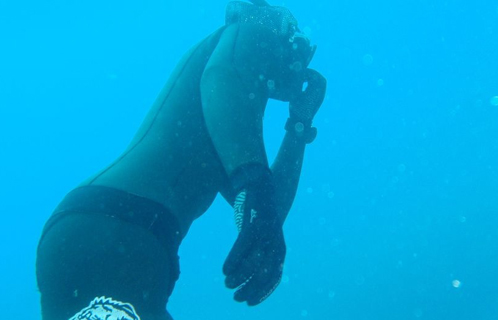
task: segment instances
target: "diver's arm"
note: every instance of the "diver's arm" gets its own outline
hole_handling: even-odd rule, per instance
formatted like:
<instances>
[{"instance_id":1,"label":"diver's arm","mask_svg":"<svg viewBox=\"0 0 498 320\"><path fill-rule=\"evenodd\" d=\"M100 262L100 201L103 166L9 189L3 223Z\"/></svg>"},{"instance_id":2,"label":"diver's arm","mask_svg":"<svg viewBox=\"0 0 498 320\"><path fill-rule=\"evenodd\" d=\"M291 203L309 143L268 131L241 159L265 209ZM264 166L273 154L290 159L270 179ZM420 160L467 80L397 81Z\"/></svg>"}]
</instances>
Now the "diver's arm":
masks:
<instances>
[{"instance_id":1,"label":"diver's arm","mask_svg":"<svg viewBox=\"0 0 498 320\"><path fill-rule=\"evenodd\" d=\"M256 163L268 168L268 163L263 140L263 114L268 99L265 84L259 77L268 71L262 64L268 65L269 63L264 50L255 50L265 36L265 30L254 30L255 26L234 24L227 27L222 36L206 67L201 80L201 91L203 110L206 126L225 171L230 176L234 170L248 163Z\"/></svg>"},{"instance_id":2,"label":"diver's arm","mask_svg":"<svg viewBox=\"0 0 498 320\"><path fill-rule=\"evenodd\" d=\"M302 167L304 154L306 143L294 134L290 132L286 132L278 153L271 167L276 187L276 205L281 222L285 220L289 212L295 197L298 185Z\"/></svg>"},{"instance_id":3,"label":"diver's arm","mask_svg":"<svg viewBox=\"0 0 498 320\"><path fill-rule=\"evenodd\" d=\"M326 88L326 81L324 77L316 71L308 68L305 72L305 81L308 85L306 90L298 93L290 102L289 109L290 113L289 118L285 126L286 133L278 154L272 166L272 170L276 188L276 204L280 220L284 221L291 207L296 194L302 166L305 148L305 145L310 143L315 139L317 132L316 128L312 127L312 121L323 101Z\"/></svg>"},{"instance_id":4,"label":"diver's arm","mask_svg":"<svg viewBox=\"0 0 498 320\"><path fill-rule=\"evenodd\" d=\"M292 206L297 190L301 172L306 143L294 134L287 132L284 137L278 153L271 167L271 171L273 175L273 179L275 184L275 196L276 206L280 222L285 220ZM233 207L237 193L229 186L220 191L225 200Z\"/></svg>"},{"instance_id":5,"label":"diver's arm","mask_svg":"<svg viewBox=\"0 0 498 320\"><path fill-rule=\"evenodd\" d=\"M286 250L281 221L278 216L275 201L275 185L273 175L269 167L263 140L263 114L268 98L267 79L273 79L271 72L279 55L272 49L276 42L272 31L257 24L233 24L226 28L204 71L201 81L201 92L204 116L207 129L219 158L230 180L230 187L236 196L233 202L235 218L239 233L223 267L226 287L236 290L234 297L237 301L245 301L250 305L256 305L268 297L280 282Z\"/></svg>"}]
</instances>

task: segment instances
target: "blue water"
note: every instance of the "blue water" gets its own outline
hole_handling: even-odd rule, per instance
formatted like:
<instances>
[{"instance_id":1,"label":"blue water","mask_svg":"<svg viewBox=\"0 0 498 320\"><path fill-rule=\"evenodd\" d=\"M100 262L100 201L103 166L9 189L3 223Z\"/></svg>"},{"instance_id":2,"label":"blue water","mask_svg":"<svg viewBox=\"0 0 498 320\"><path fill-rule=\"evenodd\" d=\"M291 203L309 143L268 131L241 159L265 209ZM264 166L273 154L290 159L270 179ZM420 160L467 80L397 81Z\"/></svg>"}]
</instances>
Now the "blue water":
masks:
<instances>
[{"instance_id":1,"label":"blue water","mask_svg":"<svg viewBox=\"0 0 498 320\"><path fill-rule=\"evenodd\" d=\"M221 266L236 235L230 208L220 198L192 228L181 249L182 274L168 307L177 320L202 319L291 319L384 320L415 319L493 320L498 318L498 38L498 3L494 1L386 1L285 1L319 48L311 65L328 77L328 95L314 122L320 135L308 148L297 198L285 226L288 250L283 283L265 303L253 308L232 301L230 291L224 288ZM191 46L222 24L226 1L94 1L5 1L0 1L0 263L0 303L2 319L41 319L34 273L35 249L43 224L61 197L79 182L114 159L128 143L180 56ZM285 104L272 102L265 119L265 137L270 158L276 154L287 112Z\"/></svg>"}]
</instances>

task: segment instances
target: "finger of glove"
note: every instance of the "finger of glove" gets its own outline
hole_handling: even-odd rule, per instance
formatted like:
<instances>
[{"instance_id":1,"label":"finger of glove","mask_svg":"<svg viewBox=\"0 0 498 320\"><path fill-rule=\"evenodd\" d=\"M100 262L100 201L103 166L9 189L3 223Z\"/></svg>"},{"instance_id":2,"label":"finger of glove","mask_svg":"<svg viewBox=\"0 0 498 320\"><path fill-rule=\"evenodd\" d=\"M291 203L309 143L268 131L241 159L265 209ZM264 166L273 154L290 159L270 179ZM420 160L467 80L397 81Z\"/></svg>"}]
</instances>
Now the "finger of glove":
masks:
<instances>
[{"instance_id":1,"label":"finger of glove","mask_svg":"<svg viewBox=\"0 0 498 320\"><path fill-rule=\"evenodd\" d=\"M268 297L276 288L280 282L281 277L282 273L282 267L281 265L274 268L270 269L265 268L265 270L261 272L254 274L246 284L242 286L235 292L234 297L235 300L241 302L246 301L250 305L257 305Z\"/></svg>"},{"instance_id":2,"label":"finger of glove","mask_svg":"<svg viewBox=\"0 0 498 320\"><path fill-rule=\"evenodd\" d=\"M313 69L308 68L305 70L304 81L307 82L312 85L312 87L320 88L324 89L325 88L327 83L326 79L322 74L317 71Z\"/></svg>"},{"instance_id":3,"label":"finger of glove","mask_svg":"<svg viewBox=\"0 0 498 320\"><path fill-rule=\"evenodd\" d=\"M292 116L304 122L312 120L323 102L325 97L326 85L326 79L319 73L312 69L306 69L305 78L307 85L306 89L298 94L294 100L290 104L290 112Z\"/></svg>"},{"instance_id":4,"label":"finger of glove","mask_svg":"<svg viewBox=\"0 0 498 320\"><path fill-rule=\"evenodd\" d=\"M231 273L226 275L225 284L227 287L233 289L238 287L245 283L260 269L265 257L256 246L252 251L248 251L247 256L244 257L238 265L238 268Z\"/></svg>"},{"instance_id":5,"label":"finger of glove","mask_svg":"<svg viewBox=\"0 0 498 320\"><path fill-rule=\"evenodd\" d=\"M241 287L237 291L234 296L234 299L238 301L247 301L248 304L253 305L258 304L271 294L278 284L282 275L283 265L285 258L285 246L282 242L278 242L268 250L264 256L260 266L254 273L248 282Z\"/></svg>"},{"instance_id":6,"label":"finger of glove","mask_svg":"<svg viewBox=\"0 0 498 320\"><path fill-rule=\"evenodd\" d=\"M275 277L276 281L272 282L269 282L265 287L261 289L261 293L247 298L247 304L250 306L254 306L262 302L268 298L276 289L280 283L281 282L282 274L280 273L279 275Z\"/></svg>"},{"instance_id":7,"label":"finger of glove","mask_svg":"<svg viewBox=\"0 0 498 320\"><path fill-rule=\"evenodd\" d=\"M317 71L313 69L306 69L305 80L308 84L308 85L304 92L303 96L303 100L305 100L307 104L314 106L317 110L323 102L325 96L326 88L326 79Z\"/></svg>"}]
</instances>

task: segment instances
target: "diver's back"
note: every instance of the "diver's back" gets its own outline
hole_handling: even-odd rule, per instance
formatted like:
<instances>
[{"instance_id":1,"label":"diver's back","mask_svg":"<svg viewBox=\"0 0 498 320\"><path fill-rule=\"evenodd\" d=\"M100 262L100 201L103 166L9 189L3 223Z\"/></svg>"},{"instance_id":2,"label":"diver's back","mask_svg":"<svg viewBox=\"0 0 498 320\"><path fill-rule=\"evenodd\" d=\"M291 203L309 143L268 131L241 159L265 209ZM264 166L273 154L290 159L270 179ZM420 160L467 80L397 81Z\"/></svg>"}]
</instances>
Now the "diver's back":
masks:
<instances>
[{"instance_id":1,"label":"diver's back","mask_svg":"<svg viewBox=\"0 0 498 320\"><path fill-rule=\"evenodd\" d=\"M102 185L122 190L160 202L173 211L178 207L183 211L195 215L200 214L198 208L208 206L214 198L222 178L219 173L222 169L205 126L200 95L200 80L205 67L223 31L222 27L188 51L178 64L150 110L129 146L113 163L96 175L85 181L82 185Z\"/></svg>"}]
</instances>

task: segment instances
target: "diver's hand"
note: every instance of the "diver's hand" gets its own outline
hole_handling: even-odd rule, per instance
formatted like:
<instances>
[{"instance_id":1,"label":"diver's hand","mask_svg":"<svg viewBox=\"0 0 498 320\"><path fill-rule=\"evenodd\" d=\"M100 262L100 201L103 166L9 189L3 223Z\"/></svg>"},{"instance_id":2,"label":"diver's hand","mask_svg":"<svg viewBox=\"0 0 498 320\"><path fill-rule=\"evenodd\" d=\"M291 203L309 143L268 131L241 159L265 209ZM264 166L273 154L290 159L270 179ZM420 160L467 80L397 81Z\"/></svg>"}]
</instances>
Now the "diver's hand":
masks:
<instances>
[{"instance_id":1,"label":"diver's hand","mask_svg":"<svg viewBox=\"0 0 498 320\"><path fill-rule=\"evenodd\" d=\"M235 180L244 181L235 201L234 209L236 223L239 229L239 235L224 264L223 271L226 277L225 283L228 288L237 289L234 295L235 300L241 302L245 301L251 306L259 304L269 296L276 288L280 282L281 278L286 249L281 223L278 218L274 202L274 187L271 180L271 173L259 172L260 176L254 176L254 170L250 169L238 174ZM233 184L238 191L240 184L237 182Z\"/></svg>"},{"instance_id":2,"label":"diver's hand","mask_svg":"<svg viewBox=\"0 0 498 320\"><path fill-rule=\"evenodd\" d=\"M304 124L305 127L311 127L311 123L315 115L319 109L324 99L326 90L326 80L320 73L315 70L309 68L305 70L304 83L308 83L305 90L296 94L290 102L289 106L290 118L295 122L299 121Z\"/></svg>"}]
</instances>

